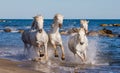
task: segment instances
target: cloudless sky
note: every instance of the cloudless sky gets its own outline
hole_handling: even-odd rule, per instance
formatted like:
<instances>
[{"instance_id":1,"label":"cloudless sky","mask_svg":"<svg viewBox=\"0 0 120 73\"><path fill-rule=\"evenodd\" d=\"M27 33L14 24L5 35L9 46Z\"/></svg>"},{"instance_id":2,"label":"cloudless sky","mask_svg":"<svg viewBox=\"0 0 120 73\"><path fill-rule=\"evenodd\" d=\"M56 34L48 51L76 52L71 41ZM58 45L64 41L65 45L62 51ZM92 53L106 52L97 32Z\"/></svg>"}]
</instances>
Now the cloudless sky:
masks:
<instances>
[{"instance_id":1,"label":"cloudless sky","mask_svg":"<svg viewBox=\"0 0 120 73\"><path fill-rule=\"evenodd\" d=\"M120 19L120 0L0 0L0 19L6 18L19 19L32 19L32 17L38 14L42 14L46 19L48 18L52 19L53 17L56 13L60 13L64 15L65 18L69 18L70 19L74 18L87 19Z\"/></svg>"}]
</instances>

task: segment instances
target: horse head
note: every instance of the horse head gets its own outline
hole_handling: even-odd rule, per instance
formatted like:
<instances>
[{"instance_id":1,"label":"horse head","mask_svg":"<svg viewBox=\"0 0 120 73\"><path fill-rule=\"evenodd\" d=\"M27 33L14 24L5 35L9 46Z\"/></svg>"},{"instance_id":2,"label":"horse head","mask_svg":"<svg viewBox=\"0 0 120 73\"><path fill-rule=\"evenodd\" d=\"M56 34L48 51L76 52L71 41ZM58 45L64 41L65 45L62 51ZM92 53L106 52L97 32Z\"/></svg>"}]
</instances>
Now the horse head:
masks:
<instances>
[{"instance_id":1,"label":"horse head","mask_svg":"<svg viewBox=\"0 0 120 73\"><path fill-rule=\"evenodd\" d=\"M36 29L41 33L42 32L44 19L42 15L38 15L34 17L32 18L34 18L34 22L36 26Z\"/></svg>"},{"instance_id":2,"label":"horse head","mask_svg":"<svg viewBox=\"0 0 120 73\"><path fill-rule=\"evenodd\" d=\"M61 28L63 23L63 20L64 16L60 14L56 14L54 17L54 25L51 26L54 26L52 27L57 26Z\"/></svg>"},{"instance_id":3,"label":"horse head","mask_svg":"<svg viewBox=\"0 0 120 73\"><path fill-rule=\"evenodd\" d=\"M88 25L89 21L85 20L80 20L81 27L84 28L86 33L88 33Z\"/></svg>"},{"instance_id":4,"label":"horse head","mask_svg":"<svg viewBox=\"0 0 120 73\"><path fill-rule=\"evenodd\" d=\"M84 28L80 28L78 34L78 39L77 39L80 43L82 46L85 42L85 40L86 34Z\"/></svg>"}]
</instances>

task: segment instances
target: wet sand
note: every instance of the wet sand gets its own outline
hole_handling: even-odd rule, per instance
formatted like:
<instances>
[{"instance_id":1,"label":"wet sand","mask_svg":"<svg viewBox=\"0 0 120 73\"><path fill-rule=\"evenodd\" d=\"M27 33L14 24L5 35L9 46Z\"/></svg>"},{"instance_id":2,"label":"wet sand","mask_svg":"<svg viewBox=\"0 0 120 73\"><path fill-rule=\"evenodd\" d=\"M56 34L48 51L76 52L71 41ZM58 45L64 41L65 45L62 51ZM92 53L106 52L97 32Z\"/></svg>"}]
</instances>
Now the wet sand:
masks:
<instances>
[{"instance_id":1,"label":"wet sand","mask_svg":"<svg viewBox=\"0 0 120 73\"><path fill-rule=\"evenodd\" d=\"M12 61L5 59L0 59L0 73L44 73L42 72L38 71L40 72L34 70L22 67L19 66L23 63L21 62Z\"/></svg>"}]
</instances>

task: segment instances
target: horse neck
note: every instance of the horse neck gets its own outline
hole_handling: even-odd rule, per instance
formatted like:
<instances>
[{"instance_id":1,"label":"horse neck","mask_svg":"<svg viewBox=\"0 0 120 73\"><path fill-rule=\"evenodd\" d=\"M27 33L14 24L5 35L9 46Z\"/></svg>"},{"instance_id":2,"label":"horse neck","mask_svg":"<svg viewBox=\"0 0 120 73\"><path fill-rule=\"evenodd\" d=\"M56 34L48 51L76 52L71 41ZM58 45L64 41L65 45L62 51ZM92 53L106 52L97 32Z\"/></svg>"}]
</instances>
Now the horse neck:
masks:
<instances>
[{"instance_id":1,"label":"horse neck","mask_svg":"<svg viewBox=\"0 0 120 73\"><path fill-rule=\"evenodd\" d=\"M78 35L80 34L76 34L75 40L78 44L80 41L79 36Z\"/></svg>"},{"instance_id":2,"label":"horse neck","mask_svg":"<svg viewBox=\"0 0 120 73\"><path fill-rule=\"evenodd\" d=\"M81 25L83 26L82 27L86 30L88 30L88 25L89 24L85 23Z\"/></svg>"},{"instance_id":3,"label":"horse neck","mask_svg":"<svg viewBox=\"0 0 120 73\"><path fill-rule=\"evenodd\" d=\"M59 33L59 26L54 26L52 30L53 33ZM56 25L56 24L55 23L55 25Z\"/></svg>"}]
</instances>

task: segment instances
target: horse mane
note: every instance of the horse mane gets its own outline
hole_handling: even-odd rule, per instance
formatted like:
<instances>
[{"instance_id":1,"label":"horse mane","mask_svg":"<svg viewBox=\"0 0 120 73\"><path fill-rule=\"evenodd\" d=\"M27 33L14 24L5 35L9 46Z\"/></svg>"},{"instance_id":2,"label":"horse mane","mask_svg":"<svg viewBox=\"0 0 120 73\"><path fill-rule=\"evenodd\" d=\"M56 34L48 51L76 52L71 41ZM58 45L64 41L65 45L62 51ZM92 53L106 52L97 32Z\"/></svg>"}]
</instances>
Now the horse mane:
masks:
<instances>
[{"instance_id":1,"label":"horse mane","mask_svg":"<svg viewBox=\"0 0 120 73\"><path fill-rule=\"evenodd\" d=\"M90 22L84 19L82 20L80 20L80 24L83 24L87 23L88 24Z\"/></svg>"},{"instance_id":2,"label":"horse mane","mask_svg":"<svg viewBox=\"0 0 120 73\"><path fill-rule=\"evenodd\" d=\"M81 31L79 30L84 30L85 34L86 32L86 31L84 27L82 27L78 30Z\"/></svg>"},{"instance_id":3,"label":"horse mane","mask_svg":"<svg viewBox=\"0 0 120 73\"><path fill-rule=\"evenodd\" d=\"M58 20L59 15L61 17L65 17L59 13L56 14L55 14L54 18L54 22L55 24L56 20Z\"/></svg>"},{"instance_id":4,"label":"horse mane","mask_svg":"<svg viewBox=\"0 0 120 73\"><path fill-rule=\"evenodd\" d=\"M35 16L32 18L37 18L41 16L44 17L40 14Z\"/></svg>"}]
</instances>

